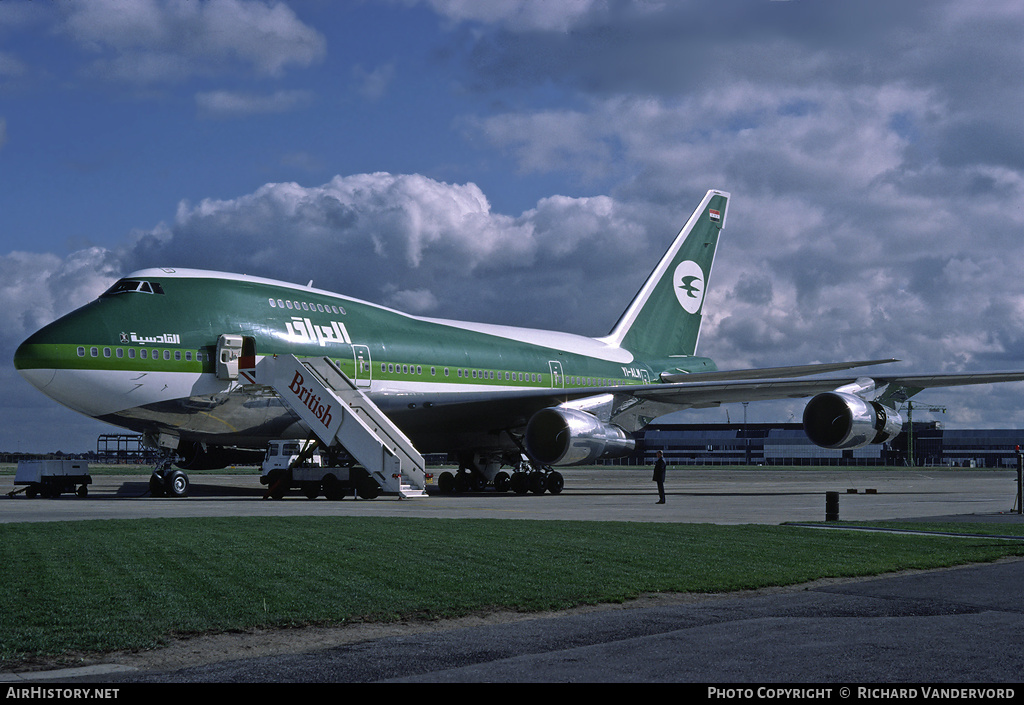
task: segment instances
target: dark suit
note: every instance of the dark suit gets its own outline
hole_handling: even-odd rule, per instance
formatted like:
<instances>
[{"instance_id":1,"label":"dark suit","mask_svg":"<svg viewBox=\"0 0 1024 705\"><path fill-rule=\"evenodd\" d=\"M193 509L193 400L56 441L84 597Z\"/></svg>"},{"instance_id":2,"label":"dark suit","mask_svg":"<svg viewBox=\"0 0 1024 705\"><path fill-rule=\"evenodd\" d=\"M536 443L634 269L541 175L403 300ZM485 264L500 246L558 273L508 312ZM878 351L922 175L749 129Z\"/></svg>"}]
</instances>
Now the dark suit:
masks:
<instances>
[{"instance_id":1,"label":"dark suit","mask_svg":"<svg viewBox=\"0 0 1024 705\"><path fill-rule=\"evenodd\" d=\"M664 483L666 475L666 464L663 458L659 457L656 461L652 480L657 483L659 496L659 503L665 503L665 496Z\"/></svg>"}]
</instances>

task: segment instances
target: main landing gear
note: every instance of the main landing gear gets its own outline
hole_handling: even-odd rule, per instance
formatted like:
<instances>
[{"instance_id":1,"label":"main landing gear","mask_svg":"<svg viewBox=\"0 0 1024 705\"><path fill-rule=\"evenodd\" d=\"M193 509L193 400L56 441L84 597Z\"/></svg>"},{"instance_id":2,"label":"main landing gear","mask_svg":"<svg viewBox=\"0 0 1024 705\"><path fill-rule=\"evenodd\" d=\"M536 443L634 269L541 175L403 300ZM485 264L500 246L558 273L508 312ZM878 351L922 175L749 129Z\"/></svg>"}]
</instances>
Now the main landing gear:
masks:
<instances>
[{"instance_id":1,"label":"main landing gear","mask_svg":"<svg viewBox=\"0 0 1024 705\"><path fill-rule=\"evenodd\" d=\"M464 466L455 473L448 471L442 472L438 479L438 489L444 494L485 491L488 486L492 486L496 492L504 493L510 491L520 495L531 493L540 495L544 493L559 494L565 485L563 476L549 466L536 465L532 463L520 463L510 473L503 470L496 473L492 482L488 482L480 472Z\"/></svg>"}]
</instances>

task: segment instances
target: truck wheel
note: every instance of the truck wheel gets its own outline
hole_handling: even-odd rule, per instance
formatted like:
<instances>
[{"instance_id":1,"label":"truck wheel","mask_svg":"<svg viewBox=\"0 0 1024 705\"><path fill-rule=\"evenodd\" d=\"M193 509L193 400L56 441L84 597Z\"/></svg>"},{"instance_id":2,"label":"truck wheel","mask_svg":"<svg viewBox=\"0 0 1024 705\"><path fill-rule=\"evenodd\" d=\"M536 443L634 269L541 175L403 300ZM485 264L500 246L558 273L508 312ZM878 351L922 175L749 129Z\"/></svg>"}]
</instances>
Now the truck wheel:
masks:
<instances>
[{"instance_id":1,"label":"truck wheel","mask_svg":"<svg viewBox=\"0 0 1024 705\"><path fill-rule=\"evenodd\" d=\"M270 471L267 477L268 495L272 498L278 500L283 498L288 488L287 477L286 471L278 469Z\"/></svg>"},{"instance_id":2,"label":"truck wheel","mask_svg":"<svg viewBox=\"0 0 1024 705\"><path fill-rule=\"evenodd\" d=\"M451 494L455 492L455 480L454 476L451 472L445 471L440 474L438 482L438 487L441 493L446 494Z\"/></svg>"},{"instance_id":3,"label":"truck wheel","mask_svg":"<svg viewBox=\"0 0 1024 705\"><path fill-rule=\"evenodd\" d=\"M164 484L161 478L154 472L149 481L149 486L151 497L161 497L165 496L166 492Z\"/></svg>"},{"instance_id":4,"label":"truck wheel","mask_svg":"<svg viewBox=\"0 0 1024 705\"><path fill-rule=\"evenodd\" d=\"M365 477L360 483L358 489L358 496L363 499L376 499L380 494L381 490L376 481L369 477Z\"/></svg>"},{"instance_id":5,"label":"truck wheel","mask_svg":"<svg viewBox=\"0 0 1024 705\"><path fill-rule=\"evenodd\" d=\"M345 487L341 483L334 474L329 474L323 478L323 489L325 497L330 501L334 501L342 499L346 496L347 492Z\"/></svg>"}]
</instances>

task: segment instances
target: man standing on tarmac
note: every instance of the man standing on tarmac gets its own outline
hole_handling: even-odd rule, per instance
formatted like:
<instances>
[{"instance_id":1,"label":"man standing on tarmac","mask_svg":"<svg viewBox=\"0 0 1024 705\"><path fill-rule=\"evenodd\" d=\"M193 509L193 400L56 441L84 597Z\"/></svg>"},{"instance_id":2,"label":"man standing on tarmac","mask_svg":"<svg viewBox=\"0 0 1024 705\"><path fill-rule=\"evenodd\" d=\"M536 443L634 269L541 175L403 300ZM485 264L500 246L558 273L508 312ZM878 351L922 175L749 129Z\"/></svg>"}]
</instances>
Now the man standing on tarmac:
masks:
<instances>
[{"instance_id":1,"label":"man standing on tarmac","mask_svg":"<svg viewBox=\"0 0 1024 705\"><path fill-rule=\"evenodd\" d=\"M657 504L665 504L665 495L664 484L666 473L666 464L663 456L663 452L659 450L657 453L657 459L654 468L653 479L657 484L659 496L659 500Z\"/></svg>"}]
</instances>

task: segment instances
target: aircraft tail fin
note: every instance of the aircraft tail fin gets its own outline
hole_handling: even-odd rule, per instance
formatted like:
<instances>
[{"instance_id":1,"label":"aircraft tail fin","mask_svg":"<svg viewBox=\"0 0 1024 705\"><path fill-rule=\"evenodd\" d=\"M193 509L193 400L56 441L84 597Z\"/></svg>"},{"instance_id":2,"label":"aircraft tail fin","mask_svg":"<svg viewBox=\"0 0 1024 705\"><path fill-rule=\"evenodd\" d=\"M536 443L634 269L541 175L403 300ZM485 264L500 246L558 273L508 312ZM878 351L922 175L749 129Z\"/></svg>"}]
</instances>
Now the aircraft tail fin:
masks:
<instances>
[{"instance_id":1,"label":"aircraft tail fin","mask_svg":"<svg viewBox=\"0 0 1024 705\"><path fill-rule=\"evenodd\" d=\"M722 191L709 190L610 333L602 339L606 343L627 349L637 357L646 358L666 357L672 355L693 355L696 351L705 297L720 232L724 228L730 194Z\"/></svg>"}]
</instances>

